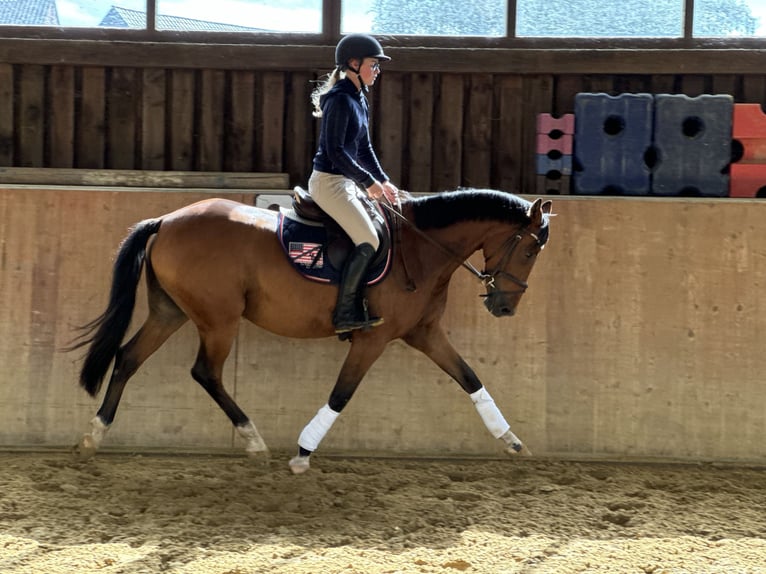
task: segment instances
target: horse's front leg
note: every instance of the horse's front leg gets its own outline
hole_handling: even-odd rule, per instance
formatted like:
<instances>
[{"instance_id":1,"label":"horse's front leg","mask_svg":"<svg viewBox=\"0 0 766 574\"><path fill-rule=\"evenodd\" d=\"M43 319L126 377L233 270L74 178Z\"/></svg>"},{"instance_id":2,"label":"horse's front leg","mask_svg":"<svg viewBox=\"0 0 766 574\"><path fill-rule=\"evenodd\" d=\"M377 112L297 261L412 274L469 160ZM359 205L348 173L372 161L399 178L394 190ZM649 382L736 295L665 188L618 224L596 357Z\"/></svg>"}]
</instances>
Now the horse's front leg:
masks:
<instances>
[{"instance_id":1,"label":"horse's front leg","mask_svg":"<svg viewBox=\"0 0 766 574\"><path fill-rule=\"evenodd\" d=\"M288 462L293 474L301 474L310 469L310 456L316 449L354 393L362 379L372 365L379 357L383 351L387 341L383 341L374 336L366 336L361 333L355 333L351 347L342 367L328 401L316 414L303 430L300 435L298 441L299 450L297 455Z\"/></svg>"},{"instance_id":2,"label":"horse's front leg","mask_svg":"<svg viewBox=\"0 0 766 574\"><path fill-rule=\"evenodd\" d=\"M452 345L438 322L418 327L403 338L406 343L422 352L444 371L453 378L470 397L477 411L488 430L494 437L503 441L507 453L516 454L531 455L531 453L519 438L515 435L491 396L469 365L465 362Z\"/></svg>"}]
</instances>

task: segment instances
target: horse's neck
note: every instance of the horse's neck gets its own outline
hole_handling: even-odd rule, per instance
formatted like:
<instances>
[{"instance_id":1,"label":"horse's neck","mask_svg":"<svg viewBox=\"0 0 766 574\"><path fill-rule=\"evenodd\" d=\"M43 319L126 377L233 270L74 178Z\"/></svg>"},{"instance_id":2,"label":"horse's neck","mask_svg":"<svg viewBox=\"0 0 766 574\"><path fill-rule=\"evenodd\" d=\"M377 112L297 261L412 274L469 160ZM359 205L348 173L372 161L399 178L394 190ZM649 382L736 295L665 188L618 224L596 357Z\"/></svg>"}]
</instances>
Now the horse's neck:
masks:
<instances>
[{"instance_id":1,"label":"horse's neck","mask_svg":"<svg viewBox=\"0 0 766 574\"><path fill-rule=\"evenodd\" d=\"M429 239L419 237L422 268L424 275L440 277L445 280L449 278L462 263L482 247L486 232L474 223L461 222L446 228L429 230L425 232Z\"/></svg>"}]
</instances>

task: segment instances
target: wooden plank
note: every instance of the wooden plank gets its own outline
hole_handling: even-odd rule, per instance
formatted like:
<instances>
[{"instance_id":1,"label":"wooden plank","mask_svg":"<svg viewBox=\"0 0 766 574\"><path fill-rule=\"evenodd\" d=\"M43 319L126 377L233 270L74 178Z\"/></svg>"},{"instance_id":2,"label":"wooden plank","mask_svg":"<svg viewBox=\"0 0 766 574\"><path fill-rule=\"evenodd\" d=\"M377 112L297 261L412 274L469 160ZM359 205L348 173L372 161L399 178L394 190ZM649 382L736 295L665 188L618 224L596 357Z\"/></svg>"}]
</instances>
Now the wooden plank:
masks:
<instances>
[{"instance_id":1,"label":"wooden plank","mask_svg":"<svg viewBox=\"0 0 766 574\"><path fill-rule=\"evenodd\" d=\"M460 186L462 179L464 103L464 81L462 75L454 74L442 74L440 79L439 96L435 103L434 124L433 169L432 189L436 191L453 190Z\"/></svg>"},{"instance_id":2,"label":"wooden plank","mask_svg":"<svg viewBox=\"0 0 766 574\"><path fill-rule=\"evenodd\" d=\"M620 75L616 76L614 84L614 89L616 93L647 93L651 91L651 81L650 76L639 74L628 74L626 75Z\"/></svg>"},{"instance_id":3,"label":"wooden plank","mask_svg":"<svg viewBox=\"0 0 766 574\"><path fill-rule=\"evenodd\" d=\"M284 73L276 72L268 72L261 75L261 89L258 99L260 103L256 134L256 168L260 171L282 171L283 166L285 80Z\"/></svg>"},{"instance_id":4,"label":"wooden plank","mask_svg":"<svg viewBox=\"0 0 766 574\"><path fill-rule=\"evenodd\" d=\"M7 184L89 186L111 186L134 187L245 189L287 189L289 182L288 174L279 173L202 172L190 171L115 170L109 169L94 170L55 168L30 168L0 167L0 183Z\"/></svg>"},{"instance_id":5,"label":"wooden plank","mask_svg":"<svg viewBox=\"0 0 766 574\"><path fill-rule=\"evenodd\" d=\"M681 83L681 93L691 97L695 97L702 94L709 93L708 83L708 79L706 76L698 75L693 75L683 75Z\"/></svg>"},{"instance_id":6,"label":"wooden plank","mask_svg":"<svg viewBox=\"0 0 766 574\"><path fill-rule=\"evenodd\" d=\"M74 163L75 85L75 77L74 68L70 66L51 66L50 79L48 87L49 94L48 99L50 103L50 134L49 138L50 152L49 166L54 167L72 167Z\"/></svg>"},{"instance_id":7,"label":"wooden plank","mask_svg":"<svg viewBox=\"0 0 766 574\"><path fill-rule=\"evenodd\" d=\"M104 168L105 150L105 73L103 68L86 67L81 70L80 99L78 112L75 119L77 128L75 145L76 153L76 164L79 168Z\"/></svg>"},{"instance_id":8,"label":"wooden plank","mask_svg":"<svg viewBox=\"0 0 766 574\"><path fill-rule=\"evenodd\" d=\"M40 167L44 165L45 83L45 70L43 66L35 65L26 65L21 68L21 75L19 93L19 122L17 126L19 149L18 165L28 167Z\"/></svg>"},{"instance_id":9,"label":"wooden plank","mask_svg":"<svg viewBox=\"0 0 766 574\"><path fill-rule=\"evenodd\" d=\"M747 75L743 77L743 88L742 99L743 103L766 103L766 76L762 75Z\"/></svg>"},{"instance_id":10,"label":"wooden plank","mask_svg":"<svg viewBox=\"0 0 766 574\"><path fill-rule=\"evenodd\" d=\"M614 86L615 78L610 75L600 75L590 75L585 78L585 89L584 91L592 93L601 93L614 94L615 90Z\"/></svg>"},{"instance_id":11,"label":"wooden plank","mask_svg":"<svg viewBox=\"0 0 766 574\"><path fill-rule=\"evenodd\" d=\"M522 99L519 117L521 137L521 149L516 150L518 171L517 178L517 187L508 190L523 193L534 194L537 188L535 147L537 139L537 115L553 108L553 77L549 75L525 76L523 85L524 95Z\"/></svg>"},{"instance_id":12,"label":"wooden plank","mask_svg":"<svg viewBox=\"0 0 766 574\"><path fill-rule=\"evenodd\" d=\"M434 75L429 73L416 73L411 76L409 116L409 137L408 172L403 175L405 179L401 182L409 191L417 193L435 192L431 176L433 161L433 124L434 102Z\"/></svg>"},{"instance_id":13,"label":"wooden plank","mask_svg":"<svg viewBox=\"0 0 766 574\"><path fill-rule=\"evenodd\" d=\"M519 192L519 168L523 153L521 123L520 115L522 110L523 86L523 77L516 75L505 75L496 77L495 86L495 99L493 117L494 122L493 131L493 169L491 177L492 187L503 190Z\"/></svg>"},{"instance_id":14,"label":"wooden plank","mask_svg":"<svg viewBox=\"0 0 766 574\"><path fill-rule=\"evenodd\" d=\"M251 171L254 167L253 155L254 145L254 120L255 78L253 72L237 70L230 72L230 108L227 114L227 120L228 128L225 134L225 148L224 169L234 171Z\"/></svg>"},{"instance_id":15,"label":"wooden plank","mask_svg":"<svg viewBox=\"0 0 766 574\"><path fill-rule=\"evenodd\" d=\"M556 79L555 86L554 100L552 113L559 117L564 114L574 112L574 102L576 94L585 91L582 76L573 74L565 74L560 76Z\"/></svg>"},{"instance_id":16,"label":"wooden plank","mask_svg":"<svg viewBox=\"0 0 766 574\"><path fill-rule=\"evenodd\" d=\"M731 74L718 74L712 77L712 88L711 93L716 94L727 94L731 95L736 99L740 99L742 90L740 79L738 76Z\"/></svg>"},{"instance_id":17,"label":"wooden plank","mask_svg":"<svg viewBox=\"0 0 766 574\"><path fill-rule=\"evenodd\" d=\"M135 167L136 151L136 108L138 97L136 90L136 70L132 68L125 68L120 67L111 69L108 80L107 99L107 167L115 169L131 169Z\"/></svg>"},{"instance_id":18,"label":"wooden plank","mask_svg":"<svg viewBox=\"0 0 766 574\"><path fill-rule=\"evenodd\" d=\"M375 91L376 100L372 110L374 120L374 129L372 134L376 153L383 169L393 183L398 184L402 181L403 165L403 157L405 129L404 82L401 74L386 72L385 76L378 80Z\"/></svg>"},{"instance_id":19,"label":"wooden plank","mask_svg":"<svg viewBox=\"0 0 766 574\"><path fill-rule=\"evenodd\" d=\"M320 121L312 116L313 108L309 97L313 89L312 82L313 74L296 72L290 74L286 97L286 108L287 112L286 129L285 169L290 175L291 185L297 185L306 186L312 169L312 161L316 146L313 135L315 125Z\"/></svg>"},{"instance_id":20,"label":"wooden plank","mask_svg":"<svg viewBox=\"0 0 766 574\"><path fill-rule=\"evenodd\" d=\"M651 75L651 93L658 94L664 93L667 94L672 94L677 93L676 84L677 79L675 75L669 74Z\"/></svg>"},{"instance_id":21,"label":"wooden plank","mask_svg":"<svg viewBox=\"0 0 766 574\"><path fill-rule=\"evenodd\" d=\"M200 170L209 171L218 171L222 169L224 117L225 74L222 70L207 70L201 71L201 84L200 105L199 109L200 121L198 128L199 132L199 155L197 163Z\"/></svg>"},{"instance_id":22,"label":"wooden plank","mask_svg":"<svg viewBox=\"0 0 766 574\"><path fill-rule=\"evenodd\" d=\"M195 72L187 70L172 70L170 74L170 92L168 96L170 103L169 131L168 135L170 152L169 167L175 170L191 170L194 166L194 132Z\"/></svg>"},{"instance_id":23,"label":"wooden plank","mask_svg":"<svg viewBox=\"0 0 766 574\"><path fill-rule=\"evenodd\" d=\"M485 188L490 186L492 149L492 126L493 76L489 74L472 74L469 79L470 85L467 104L467 120L464 124L463 169L462 179L463 185L468 187Z\"/></svg>"},{"instance_id":24,"label":"wooden plank","mask_svg":"<svg viewBox=\"0 0 766 574\"><path fill-rule=\"evenodd\" d=\"M141 140L141 165L142 169L160 170L165 168L166 118L166 85L167 81L165 68L147 68L142 71L142 79Z\"/></svg>"},{"instance_id":25,"label":"wooden plank","mask_svg":"<svg viewBox=\"0 0 766 574\"><path fill-rule=\"evenodd\" d=\"M14 69L12 65L4 63L0 63L0 165L12 165L14 161L14 153L15 149L14 140Z\"/></svg>"}]
</instances>

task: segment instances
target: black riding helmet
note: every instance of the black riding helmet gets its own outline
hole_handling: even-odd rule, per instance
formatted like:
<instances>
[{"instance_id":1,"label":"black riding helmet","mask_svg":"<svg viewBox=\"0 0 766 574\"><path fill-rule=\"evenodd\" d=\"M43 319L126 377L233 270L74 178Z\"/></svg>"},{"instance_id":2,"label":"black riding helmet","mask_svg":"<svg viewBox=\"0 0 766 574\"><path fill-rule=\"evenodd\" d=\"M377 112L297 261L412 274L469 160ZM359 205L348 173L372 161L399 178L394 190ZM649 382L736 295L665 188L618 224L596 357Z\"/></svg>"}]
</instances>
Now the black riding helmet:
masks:
<instances>
[{"instance_id":1,"label":"black riding helmet","mask_svg":"<svg viewBox=\"0 0 766 574\"><path fill-rule=\"evenodd\" d=\"M343 70L348 68L348 62L351 58L362 60L365 58L376 58L381 61L388 61L392 59L385 55L381 44L372 36L365 34L350 34L343 37L337 45L335 53L335 64Z\"/></svg>"}]
</instances>

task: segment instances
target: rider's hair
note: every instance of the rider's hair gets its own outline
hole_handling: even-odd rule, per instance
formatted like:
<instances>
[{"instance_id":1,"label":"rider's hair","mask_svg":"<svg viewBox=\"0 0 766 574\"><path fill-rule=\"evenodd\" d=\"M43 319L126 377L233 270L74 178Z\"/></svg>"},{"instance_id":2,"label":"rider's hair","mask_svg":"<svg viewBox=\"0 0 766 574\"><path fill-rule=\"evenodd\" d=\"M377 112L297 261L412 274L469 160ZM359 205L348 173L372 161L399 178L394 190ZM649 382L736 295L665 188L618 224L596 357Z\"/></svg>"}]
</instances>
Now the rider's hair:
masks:
<instances>
[{"instance_id":1,"label":"rider's hair","mask_svg":"<svg viewBox=\"0 0 766 574\"><path fill-rule=\"evenodd\" d=\"M311 99L314 109L312 113L314 117L321 118L322 116L322 111L320 105L321 97L331 89L337 82L341 78L343 73L338 65L326 79L311 93Z\"/></svg>"}]
</instances>

